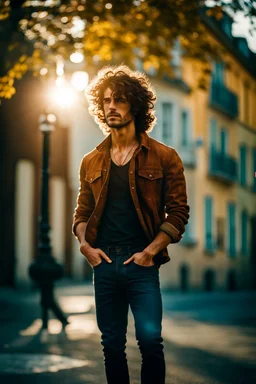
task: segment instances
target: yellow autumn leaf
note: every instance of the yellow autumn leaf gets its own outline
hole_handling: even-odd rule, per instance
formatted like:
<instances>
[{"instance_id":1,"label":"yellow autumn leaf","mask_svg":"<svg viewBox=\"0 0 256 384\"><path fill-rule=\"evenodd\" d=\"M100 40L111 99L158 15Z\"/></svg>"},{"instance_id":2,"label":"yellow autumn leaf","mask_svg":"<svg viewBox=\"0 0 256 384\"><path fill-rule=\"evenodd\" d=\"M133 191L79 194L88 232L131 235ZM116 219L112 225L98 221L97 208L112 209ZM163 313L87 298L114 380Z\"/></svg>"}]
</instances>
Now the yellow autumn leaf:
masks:
<instances>
[{"instance_id":1,"label":"yellow autumn leaf","mask_svg":"<svg viewBox=\"0 0 256 384\"><path fill-rule=\"evenodd\" d=\"M158 57L154 55L150 55L148 58L148 61L152 64L150 65L157 69L159 68L159 61Z\"/></svg>"},{"instance_id":2,"label":"yellow autumn leaf","mask_svg":"<svg viewBox=\"0 0 256 384\"><path fill-rule=\"evenodd\" d=\"M125 33L122 37L122 40L129 44L130 43L134 42L136 39L136 35L134 33L130 32L127 32L129 33Z\"/></svg>"},{"instance_id":3,"label":"yellow autumn leaf","mask_svg":"<svg viewBox=\"0 0 256 384\"><path fill-rule=\"evenodd\" d=\"M4 14L0 14L0 19L1 21L7 19L9 17L9 13L2 13Z\"/></svg>"},{"instance_id":4,"label":"yellow autumn leaf","mask_svg":"<svg viewBox=\"0 0 256 384\"><path fill-rule=\"evenodd\" d=\"M27 55L22 55L19 60L21 63L25 62L27 59Z\"/></svg>"}]
</instances>

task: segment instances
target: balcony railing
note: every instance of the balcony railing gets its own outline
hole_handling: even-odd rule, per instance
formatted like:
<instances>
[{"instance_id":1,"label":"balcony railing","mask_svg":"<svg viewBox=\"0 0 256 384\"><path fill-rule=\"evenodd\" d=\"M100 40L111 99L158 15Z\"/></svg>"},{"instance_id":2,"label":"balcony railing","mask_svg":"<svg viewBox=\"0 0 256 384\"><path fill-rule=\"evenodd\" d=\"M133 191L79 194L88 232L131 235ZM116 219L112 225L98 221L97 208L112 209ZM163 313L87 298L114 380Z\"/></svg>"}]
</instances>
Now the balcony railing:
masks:
<instances>
[{"instance_id":1,"label":"balcony railing","mask_svg":"<svg viewBox=\"0 0 256 384\"><path fill-rule=\"evenodd\" d=\"M213 147L210 149L209 164L209 175L220 179L229 183L233 183L237 181L237 160L234 158L218 151Z\"/></svg>"},{"instance_id":2,"label":"balcony railing","mask_svg":"<svg viewBox=\"0 0 256 384\"><path fill-rule=\"evenodd\" d=\"M209 101L210 105L214 108L226 114L230 117L235 119L238 115L238 99L237 95L230 91L223 83L217 82L213 80L211 84L210 100Z\"/></svg>"}]
</instances>

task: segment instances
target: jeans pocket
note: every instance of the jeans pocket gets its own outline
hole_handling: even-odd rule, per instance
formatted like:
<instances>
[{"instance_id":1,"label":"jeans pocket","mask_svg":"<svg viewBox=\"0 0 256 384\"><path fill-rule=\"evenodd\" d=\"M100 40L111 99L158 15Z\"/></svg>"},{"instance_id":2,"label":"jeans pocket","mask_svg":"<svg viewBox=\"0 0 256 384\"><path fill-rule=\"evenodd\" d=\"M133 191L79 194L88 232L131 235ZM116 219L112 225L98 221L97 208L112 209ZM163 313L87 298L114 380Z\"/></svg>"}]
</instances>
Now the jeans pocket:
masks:
<instances>
[{"instance_id":1,"label":"jeans pocket","mask_svg":"<svg viewBox=\"0 0 256 384\"><path fill-rule=\"evenodd\" d=\"M154 264L150 266L145 266L135 263L134 259L133 261L133 264L138 267L144 269L148 269L156 267L156 265Z\"/></svg>"}]
</instances>

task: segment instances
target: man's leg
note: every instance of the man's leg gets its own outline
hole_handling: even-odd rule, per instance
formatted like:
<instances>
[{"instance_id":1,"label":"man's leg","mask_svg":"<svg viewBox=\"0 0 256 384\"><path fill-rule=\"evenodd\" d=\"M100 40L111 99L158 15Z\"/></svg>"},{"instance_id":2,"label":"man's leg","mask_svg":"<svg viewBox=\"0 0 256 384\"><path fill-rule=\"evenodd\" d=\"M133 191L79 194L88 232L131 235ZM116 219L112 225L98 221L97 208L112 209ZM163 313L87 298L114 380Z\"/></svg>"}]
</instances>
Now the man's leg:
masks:
<instances>
[{"instance_id":1,"label":"man's leg","mask_svg":"<svg viewBox=\"0 0 256 384\"><path fill-rule=\"evenodd\" d=\"M143 384L165 384L165 364L161 334L162 326L162 303L159 280L159 274L156 266L148 267L139 266L132 262L130 266L130 272L128 294L128 298L135 321L136 336L142 357L141 382Z\"/></svg>"},{"instance_id":2,"label":"man's leg","mask_svg":"<svg viewBox=\"0 0 256 384\"><path fill-rule=\"evenodd\" d=\"M124 288L121 283L117 281L115 271L116 259L110 264L108 264L103 260L101 265L94 267L94 284L96 308L96 313L98 326L102 334L102 341L106 374L108 384L129 384L129 375L125 350L126 340L126 334L128 318L128 303Z\"/></svg>"}]
</instances>

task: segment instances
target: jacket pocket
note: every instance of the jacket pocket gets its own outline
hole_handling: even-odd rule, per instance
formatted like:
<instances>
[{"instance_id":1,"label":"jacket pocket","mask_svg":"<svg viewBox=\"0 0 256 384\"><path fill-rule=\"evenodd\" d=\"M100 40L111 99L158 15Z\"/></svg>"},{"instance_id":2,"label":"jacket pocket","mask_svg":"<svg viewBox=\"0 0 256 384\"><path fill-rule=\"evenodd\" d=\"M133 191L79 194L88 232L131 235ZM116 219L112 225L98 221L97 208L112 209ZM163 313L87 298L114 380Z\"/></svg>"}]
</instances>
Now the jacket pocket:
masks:
<instances>
[{"instance_id":1,"label":"jacket pocket","mask_svg":"<svg viewBox=\"0 0 256 384\"><path fill-rule=\"evenodd\" d=\"M164 178L163 169L157 168L159 169L150 168L138 169L137 188L139 196L143 199L143 202L147 205L147 209L152 213L153 217L157 217L161 205L161 201L163 193L163 182Z\"/></svg>"},{"instance_id":2,"label":"jacket pocket","mask_svg":"<svg viewBox=\"0 0 256 384\"><path fill-rule=\"evenodd\" d=\"M153 180L162 179L163 177L163 170L161 169L141 169L139 170L138 171L138 175L149 180Z\"/></svg>"},{"instance_id":3,"label":"jacket pocket","mask_svg":"<svg viewBox=\"0 0 256 384\"><path fill-rule=\"evenodd\" d=\"M91 184L96 180L101 177L101 172L102 174L101 170L97 171L96 171L92 173L86 174L85 179L85 180Z\"/></svg>"},{"instance_id":4,"label":"jacket pocket","mask_svg":"<svg viewBox=\"0 0 256 384\"><path fill-rule=\"evenodd\" d=\"M89 188L90 188L92 192L94 197L94 201L96 202L98 201L102 186L102 171L100 170L98 171L91 172L87 174L86 173L85 179L89 184Z\"/></svg>"}]
</instances>

